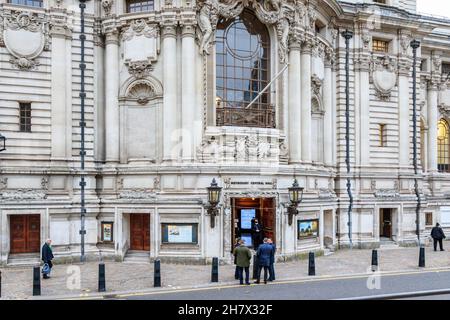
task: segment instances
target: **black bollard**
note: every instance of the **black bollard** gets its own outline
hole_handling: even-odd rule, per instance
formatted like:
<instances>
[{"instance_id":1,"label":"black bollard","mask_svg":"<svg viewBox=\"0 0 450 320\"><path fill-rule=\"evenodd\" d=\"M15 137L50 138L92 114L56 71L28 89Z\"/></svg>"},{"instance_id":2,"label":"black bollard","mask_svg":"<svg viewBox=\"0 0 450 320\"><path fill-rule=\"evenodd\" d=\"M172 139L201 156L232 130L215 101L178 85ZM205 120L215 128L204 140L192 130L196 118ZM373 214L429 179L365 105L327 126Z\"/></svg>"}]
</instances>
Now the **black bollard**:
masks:
<instances>
[{"instance_id":1,"label":"black bollard","mask_svg":"<svg viewBox=\"0 0 450 320\"><path fill-rule=\"evenodd\" d=\"M377 250L372 250L372 264L371 262L372 267L372 271L375 272L378 268L378 257Z\"/></svg>"},{"instance_id":2,"label":"black bollard","mask_svg":"<svg viewBox=\"0 0 450 320\"><path fill-rule=\"evenodd\" d=\"M1 285L2 279L1 270L0 272L0 299L1 297Z\"/></svg>"},{"instance_id":3,"label":"black bollard","mask_svg":"<svg viewBox=\"0 0 450 320\"><path fill-rule=\"evenodd\" d=\"M211 282L218 282L218 258L216 257L214 257L212 261L212 269L211 278Z\"/></svg>"},{"instance_id":4,"label":"black bollard","mask_svg":"<svg viewBox=\"0 0 450 320\"><path fill-rule=\"evenodd\" d=\"M40 268L39 266L35 266L34 268L33 266L33 296L39 296L41 295L41 291L40 272Z\"/></svg>"},{"instance_id":5,"label":"black bollard","mask_svg":"<svg viewBox=\"0 0 450 320\"><path fill-rule=\"evenodd\" d=\"M315 257L314 252L309 252L309 262L308 275L311 276L315 276Z\"/></svg>"},{"instance_id":6,"label":"black bollard","mask_svg":"<svg viewBox=\"0 0 450 320\"><path fill-rule=\"evenodd\" d=\"M154 261L154 287L161 287L161 275L160 260L158 259Z\"/></svg>"},{"instance_id":7,"label":"black bollard","mask_svg":"<svg viewBox=\"0 0 450 320\"><path fill-rule=\"evenodd\" d=\"M425 267L425 249L424 247L420 247L419 258L419 267Z\"/></svg>"},{"instance_id":8,"label":"black bollard","mask_svg":"<svg viewBox=\"0 0 450 320\"><path fill-rule=\"evenodd\" d=\"M105 276L105 265L102 261L99 265L99 270L98 287L98 292L104 292L106 291Z\"/></svg>"},{"instance_id":9,"label":"black bollard","mask_svg":"<svg viewBox=\"0 0 450 320\"><path fill-rule=\"evenodd\" d=\"M255 254L253 257L253 275L252 279L256 280L258 277L259 267L259 263L258 258Z\"/></svg>"}]
</instances>

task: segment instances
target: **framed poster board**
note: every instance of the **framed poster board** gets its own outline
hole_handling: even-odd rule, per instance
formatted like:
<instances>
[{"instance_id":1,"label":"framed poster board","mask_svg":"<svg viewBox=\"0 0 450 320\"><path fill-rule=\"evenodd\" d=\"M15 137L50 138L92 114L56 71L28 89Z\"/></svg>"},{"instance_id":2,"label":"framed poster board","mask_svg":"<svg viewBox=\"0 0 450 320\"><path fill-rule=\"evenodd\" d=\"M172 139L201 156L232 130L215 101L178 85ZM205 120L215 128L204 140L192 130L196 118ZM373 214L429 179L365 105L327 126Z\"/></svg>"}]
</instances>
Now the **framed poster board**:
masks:
<instances>
[{"instance_id":1,"label":"framed poster board","mask_svg":"<svg viewBox=\"0 0 450 320\"><path fill-rule=\"evenodd\" d=\"M440 223L442 227L450 227L450 207L440 207Z\"/></svg>"},{"instance_id":2,"label":"framed poster board","mask_svg":"<svg viewBox=\"0 0 450 320\"><path fill-rule=\"evenodd\" d=\"M308 220L299 220L297 221L298 227L298 238L299 240L303 239L314 238L319 237L319 219L312 219Z\"/></svg>"},{"instance_id":3,"label":"framed poster board","mask_svg":"<svg viewBox=\"0 0 450 320\"><path fill-rule=\"evenodd\" d=\"M169 243L174 244L172 243L183 244L197 244L198 240L198 224L162 224L162 243Z\"/></svg>"},{"instance_id":4,"label":"framed poster board","mask_svg":"<svg viewBox=\"0 0 450 320\"><path fill-rule=\"evenodd\" d=\"M113 222L101 222L101 238L102 242L113 242Z\"/></svg>"},{"instance_id":5,"label":"framed poster board","mask_svg":"<svg viewBox=\"0 0 450 320\"><path fill-rule=\"evenodd\" d=\"M241 209L240 216L241 214L241 229L248 230L250 230L252 227L252 219L254 219L256 215L256 209L252 208L250 209Z\"/></svg>"}]
</instances>

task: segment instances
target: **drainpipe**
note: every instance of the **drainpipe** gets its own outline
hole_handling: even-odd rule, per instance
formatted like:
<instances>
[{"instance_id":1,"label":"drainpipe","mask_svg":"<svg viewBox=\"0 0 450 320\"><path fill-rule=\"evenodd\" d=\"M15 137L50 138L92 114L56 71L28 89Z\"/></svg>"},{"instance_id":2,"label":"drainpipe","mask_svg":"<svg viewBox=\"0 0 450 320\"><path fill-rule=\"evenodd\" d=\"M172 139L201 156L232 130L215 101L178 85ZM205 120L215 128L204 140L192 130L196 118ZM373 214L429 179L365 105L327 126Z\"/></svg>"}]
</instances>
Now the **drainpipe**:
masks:
<instances>
[{"instance_id":1,"label":"drainpipe","mask_svg":"<svg viewBox=\"0 0 450 320\"><path fill-rule=\"evenodd\" d=\"M417 82L416 78L417 50L420 46L420 42L416 40L412 40L410 44L413 50L413 157L414 175L415 173L414 181L414 185L415 193L417 198L416 213L416 229L417 239L419 247L421 246L420 233L420 210L421 204L420 191L419 191L417 175L418 174L417 153L417 109L416 111L417 103Z\"/></svg>"},{"instance_id":2,"label":"drainpipe","mask_svg":"<svg viewBox=\"0 0 450 320\"><path fill-rule=\"evenodd\" d=\"M345 38L346 52L345 70L346 78L346 88L345 92L346 98L346 109L345 113L346 123L346 132L345 136L346 142L346 157L347 179L347 192L349 197L348 218L348 231L350 250L353 246L352 237L352 218L353 196L351 190L350 165L350 136L349 138L350 130L350 108L349 93L350 89L349 78L349 50L350 40L353 36L353 31L346 30L341 34Z\"/></svg>"},{"instance_id":3,"label":"drainpipe","mask_svg":"<svg viewBox=\"0 0 450 320\"><path fill-rule=\"evenodd\" d=\"M79 123L81 132L81 144L80 148L81 168L80 175L81 173L81 180L79 184L81 189L81 204L80 219L81 217L80 231L79 231L81 238L81 252L80 261L83 262L85 261L85 237L86 233L85 226L85 216L86 212L85 203L85 188L86 184L84 176L85 172L85 157L86 153L85 148L85 129L86 125L85 118L85 100L86 96L85 87L85 71L86 67L85 58L85 42L86 38L85 33L85 28L84 11L86 7L85 0L80 0L79 8L80 8L81 29L79 38L81 43L81 61L79 65L80 73L81 71L80 80L81 86L79 95L80 99L81 109L81 118Z\"/></svg>"}]
</instances>

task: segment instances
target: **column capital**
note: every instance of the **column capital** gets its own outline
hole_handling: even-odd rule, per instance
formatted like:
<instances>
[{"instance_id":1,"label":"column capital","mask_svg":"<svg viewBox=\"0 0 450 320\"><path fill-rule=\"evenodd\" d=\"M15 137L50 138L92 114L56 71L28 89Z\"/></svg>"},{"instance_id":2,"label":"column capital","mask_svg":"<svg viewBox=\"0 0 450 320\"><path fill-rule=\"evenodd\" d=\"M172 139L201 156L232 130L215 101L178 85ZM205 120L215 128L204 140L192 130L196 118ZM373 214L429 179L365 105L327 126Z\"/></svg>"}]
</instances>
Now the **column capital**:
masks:
<instances>
[{"instance_id":1,"label":"column capital","mask_svg":"<svg viewBox=\"0 0 450 320\"><path fill-rule=\"evenodd\" d=\"M110 32L106 33L105 38L105 45L112 44L118 45L119 43L119 35L118 31L114 32Z\"/></svg>"},{"instance_id":2,"label":"column capital","mask_svg":"<svg viewBox=\"0 0 450 320\"><path fill-rule=\"evenodd\" d=\"M369 72L370 70L371 61L371 57L370 55L366 53L360 52L360 54L359 55L355 57L355 70L357 70L365 72Z\"/></svg>"},{"instance_id":3,"label":"column capital","mask_svg":"<svg viewBox=\"0 0 450 320\"><path fill-rule=\"evenodd\" d=\"M195 24L191 23L183 23L185 24L181 24L182 30L182 38L187 37L195 37L195 28L196 30Z\"/></svg>"},{"instance_id":4,"label":"column capital","mask_svg":"<svg viewBox=\"0 0 450 320\"><path fill-rule=\"evenodd\" d=\"M412 65L412 61L410 59L406 58L400 58L398 61L398 75L401 76L406 76L406 77L410 76L411 72Z\"/></svg>"},{"instance_id":5,"label":"column capital","mask_svg":"<svg viewBox=\"0 0 450 320\"><path fill-rule=\"evenodd\" d=\"M177 27L175 23L171 24L164 24L161 26L162 30L161 34L162 38L168 38L170 37L175 38L177 34Z\"/></svg>"}]
</instances>

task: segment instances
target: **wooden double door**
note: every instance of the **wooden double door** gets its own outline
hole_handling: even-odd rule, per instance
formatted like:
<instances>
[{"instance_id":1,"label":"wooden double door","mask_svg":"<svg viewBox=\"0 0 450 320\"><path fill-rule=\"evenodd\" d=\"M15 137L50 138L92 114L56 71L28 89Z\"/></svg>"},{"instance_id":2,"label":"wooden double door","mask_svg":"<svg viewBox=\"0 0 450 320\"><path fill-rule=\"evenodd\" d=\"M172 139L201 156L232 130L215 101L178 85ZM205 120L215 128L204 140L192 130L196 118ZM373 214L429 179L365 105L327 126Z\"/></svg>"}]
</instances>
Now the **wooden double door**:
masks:
<instances>
[{"instance_id":1,"label":"wooden double door","mask_svg":"<svg viewBox=\"0 0 450 320\"><path fill-rule=\"evenodd\" d=\"M150 214L130 214L130 250L150 251Z\"/></svg>"},{"instance_id":2,"label":"wooden double door","mask_svg":"<svg viewBox=\"0 0 450 320\"><path fill-rule=\"evenodd\" d=\"M23 253L31 253L40 252L40 215L39 214L35 215L10 215L10 253L14 254Z\"/></svg>"}]
</instances>

